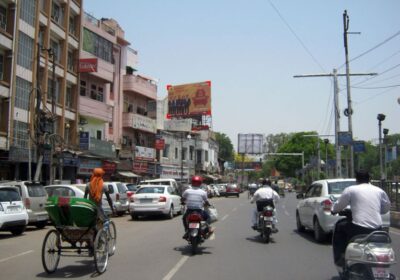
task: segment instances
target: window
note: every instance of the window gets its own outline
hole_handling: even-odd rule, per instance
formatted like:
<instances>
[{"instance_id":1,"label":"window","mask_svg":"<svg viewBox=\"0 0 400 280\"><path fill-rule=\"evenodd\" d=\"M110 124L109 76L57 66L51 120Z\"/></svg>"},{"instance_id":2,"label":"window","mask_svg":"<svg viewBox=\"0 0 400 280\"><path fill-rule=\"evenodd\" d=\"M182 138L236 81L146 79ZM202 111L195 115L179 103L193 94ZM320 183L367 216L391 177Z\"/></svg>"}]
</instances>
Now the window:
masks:
<instances>
[{"instance_id":1,"label":"window","mask_svg":"<svg viewBox=\"0 0 400 280\"><path fill-rule=\"evenodd\" d=\"M178 148L175 148L175 159L178 159Z\"/></svg>"},{"instance_id":2,"label":"window","mask_svg":"<svg viewBox=\"0 0 400 280\"><path fill-rule=\"evenodd\" d=\"M208 155L208 151L205 151L205 162L208 162L209 160Z\"/></svg>"},{"instance_id":3,"label":"window","mask_svg":"<svg viewBox=\"0 0 400 280\"><path fill-rule=\"evenodd\" d=\"M101 130L97 130L96 133L96 138L99 140L103 139L102 138L102 131Z\"/></svg>"},{"instance_id":4,"label":"window","mask_svg":"<svg viewBox=\"0 0 400 280\"><path fill-rule=\"evenodd\" d=\"M22 148L28 148L29 136L27 132L29 128L28 123L26 123L18 121L14 121L14 142L14 146Z\"/></svg>"},{"instance_id":5,"label":"window","mask_svg":"<svg viewBox=\"0 0 400 280\"><path fill-rule=\"evenodd\" d=\"M67 69L72 72L76 72L74 70L74 54L72 50L69 50L68 52L67 65Z\"/></svg>"},{"instance_id":6,"label":"window","mask_svg":"<svg viewBox=\"0 0 400 280\"><path fill-rule=\"evenodd\" d=\"M29 24L33 26L34 26L35 22L35 17L36 5L37 1L27 0L22 0L19 2L20 6L20 18Z\"/></svg>"},{"instance_id":7,"label":"window","mask_svg":"<svg viewBox=\"0 0 400 280\"><path fill-rule=\"evenodd\" d=\"M314 189L314 185L310 187L307 191L305 195L305 199L306 198L312 197L312 196Z\"/></svg>"},{"instance_id":8,"label":"window","mask_svg":"<svg viewBox=\"0 0 400 280\"><path fill-rule=\"evenodd\" d=\"M70 16L69 21L69 33L75 36L76 34L76 17L77 16L74 15Z\"/></svg>"},{"instance_id":9,"label":"window","mask_svg":"<svg viewBox=\"0 0 400 280\"><path fill-rule=\"evenodd\" d=\"M23 109L28 110L29 106L30 95L32 88L32 84L29 82L17 76L16 79L16 92L15 103L15 107Z\"/></svg>"},{"instance_id":10,"label":"window","mask_svg":"<svg viewBox=\"0 0 400 280\"><path fill-rule=\"evenodd\" d=\"M73 97L72 88L69 84L66 89L66 96L65 105L67 108L74 109L73 106L74 106Z\"/></svg>"},{"instance_id":11,"label":"window","mask_svg":"<svg viewBox=\"0 0 400 280\"><path fill-rule=\"evenodd\" d=\"M0 80L3 80L4 78L4 54L2 53L0 53Z\"/></svg>"},{"instance_id":12,"label":"window","mask_svg":"<svg viewBox=\"0 0 400 280\"><path fill-rule=\"evenodd\" d=\"M34 40L23 32L19 31L18 50L17 60L17 64L21 66L30 70L32 70L32 66L34 58L33 55L34 47L33 49L34 44Z\"/></svg>"},{"instance_id":13,"label":"window","mask_svg":"<svg viewBox=\"0 0 400 280\"><path fill-rule=\"evenodd\" d=\"M67 143L67 146L70 142L71 133L70 132L70 123L68 122L66 122L66 125L64 127L64 141L66 145Z\"/></svg>"},{"instance_id":14,"label":"window","mask_svg":"<svg viewBox=\"0 0 400 280\"><path fill-rule=\"evenodd\" d=\"M104 95L103 91L103 87L99 86L98 86L95 84L91 84L90 91L90 98L95 100L103 102Z\"/></svg>"},{"instance_id":15,"label":"window","mask_svg":"<svg viewBox=\"0 0 400 280\"><path fill-rule=\"evenodd\" d=\"M190 160L193 160L194 150L194 146L190 146L189 150L191 150L189 152Z\"/></svg>"},{"instance_id":16,"label":"window","mask_svg":"<svg viewBox=\"0 0 400 280\"><path fill-rule=\"evenodd\" d=\"M113 55L113 43L101 37L96 34L85 28L83 30L83 50L84 50L108 62L113 64L112 53Z\"/></svg>"},{"instance_id":17,"label":"window","mask_svg":"<svg viewBox=\"0 0 400 280\"><path fill-rule=\"evenodd\" d=\"M50 41L50 46L52 51L52 55L54 55L54 58L57 63L61 63L61 56L62 48L60 42L56 41L52 39Z\"/></svg>"},{"instance_id":18,"label":"window","mask_svg":"<svg viewBox=\"0 0 400 280\"><path fill-rule=\"evenodd\" d=\"M86 96L87 86L86 81L81 80L80 83L80 96Z\"/></svg>"},{"instance_id":19,"label":"window","mask_svg":"<svg viewBox=\"0 0 400 280\"><path fill-rule=\"evenodd\" d=\"M7 9L5 7L1 6L0 7L0 28L4 30L5 32L7 28Z\"/></svg>"},{"instance_id":20,"label":"window","mask_svg":"<svg viewBox=\"0 0 400 280\"><path fill-rule=\"evenodd\" d=\"M44 46L44 32L45 32L44 28L41 27L39 30L38 37L38 41L40 45L40 46Z\"/></svg>"},{"instance_id":21,"label":"window","mask_svg":"<svg viewBox=\"0 0 400 280\"><path fill-rule=\"evenodd\" d=\"M56 2L53 0L52 4L52 8L51 17L54 21L60 25L62 25L63 21L63 9L60 4Z\"/></svg>"},{"instance_id":22,"label":"window","mask_svg":"<svg viewBox=\"0 0 400 280\"><path fill-rule=\"evenodd\" d=\"M163 155L162 156L166 158L170 157L169 156L170 145L169 144L165 144L163 151Z\"/></svg>"},{"instance_id":23,"label":"window","mask_svg":"<svg viewBox=\"0 0 400 280\"><path fill-rule=\"evenodd\" d=\"M55 90L54 94L56 99L55 100L57 103L61 103L61 91L60 89L61 85L58 80L59 79L56 79L55 84ZM48 101L52 100L53 92L53 81L52 79L48 79L48 86L47 95Z\"/></svg>"},{"instance_id":24,"label":"window","mask_svg":"<svg viewBox=\"0 0 400 280\"><path fill-rule=\"evenodd\" d=\"M184 147L182 149L182 160L186 160L187 158L187 149L188 148Z\"/></svg>"}]
</instances>

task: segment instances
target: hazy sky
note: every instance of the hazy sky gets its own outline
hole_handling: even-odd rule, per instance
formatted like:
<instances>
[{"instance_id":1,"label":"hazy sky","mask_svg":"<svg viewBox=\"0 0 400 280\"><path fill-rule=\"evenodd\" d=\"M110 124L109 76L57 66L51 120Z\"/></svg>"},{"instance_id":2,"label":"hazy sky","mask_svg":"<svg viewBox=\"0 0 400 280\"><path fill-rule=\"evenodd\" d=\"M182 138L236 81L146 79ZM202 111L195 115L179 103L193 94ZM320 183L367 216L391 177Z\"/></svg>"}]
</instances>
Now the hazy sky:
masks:
<instances>
[{"instance_id":1,"label":"hazy sky","mask_svg":"<svg viewBox=\"0 0 400 280\"><path fill-rule=\"evenodd\" d=\"M199 0L84 0L84 10L96 18L114 18L125 31L125 37L139 54L138 72L159 79L158 98L167 96L166 85L176 85L211 80L212 84L212 98L213 130L227 134L236 148L237 133L255 133L272 134L314 130L321 134L334 134L333 101L333 84L331 78L293 78L294 75L307 74L331 73L337 67L340 73L345 73L345 58L343 38L343 11L348 10L350 32L361 32L361 35L349 35L350 72L355 73L379 73L377 77L351 77L353 108L353 131L355 139L376 141L378 134L377 113L387 115L382 127L388 128L390 133L400 133L400 43L400 0L394 0L323 0ZM342 111L347 107L346 78L339 78L340 93L341 131L347 130L348 122Z\"/></svg>"}]
</instances>

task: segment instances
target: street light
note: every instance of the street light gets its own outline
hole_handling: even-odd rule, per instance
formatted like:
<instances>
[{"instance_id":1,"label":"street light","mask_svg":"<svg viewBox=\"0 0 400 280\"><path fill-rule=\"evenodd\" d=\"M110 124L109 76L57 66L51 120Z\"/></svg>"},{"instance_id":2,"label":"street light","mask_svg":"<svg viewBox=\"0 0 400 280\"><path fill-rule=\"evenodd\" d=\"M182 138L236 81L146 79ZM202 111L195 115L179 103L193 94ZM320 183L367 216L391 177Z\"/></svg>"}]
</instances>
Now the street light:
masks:
<instances>
[{"instance_id":1,"label":"street light","mask_svg":"<svg viewBox=\"0 0 400 280\"><path fill-rule=\"evenodd\" d=\"M383 114L378 114L377 118L378 120L379 138L379 148L380 166L380 175L381 187L383 187L384 174L383 169L382 149L382 128L381 130L382 125L382 121L384 121L386 116Z\"/></svg>"}]
</instances>

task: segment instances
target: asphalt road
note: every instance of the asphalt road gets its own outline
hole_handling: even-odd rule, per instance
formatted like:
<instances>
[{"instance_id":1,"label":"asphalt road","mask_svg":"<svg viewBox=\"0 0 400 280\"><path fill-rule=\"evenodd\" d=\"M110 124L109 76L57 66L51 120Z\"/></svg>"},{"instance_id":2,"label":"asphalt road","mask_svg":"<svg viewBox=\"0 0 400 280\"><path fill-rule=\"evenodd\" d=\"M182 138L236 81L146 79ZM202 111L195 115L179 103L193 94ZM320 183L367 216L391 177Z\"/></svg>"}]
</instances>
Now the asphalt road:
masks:
<instances>
[{"instance_id":1,"label":"asphalt road","mask_svg":"<svg viewBox=\"0 0 400 280\"><path fill-rule=\"evenodd\" d=\"M321 279L338 280L337 273L332 261L332 249L329 241L323 244L314 242L310 231L300 235L296 232L295 209L297 202L294 192L285 195L278 206L279 233L275 234L270 244L264 244L256 232L250 229L250 218L252 206L247 198L247 193L243 193L240 198L216 198L211 200L218 210L219 221L214 224L217 232L199 248L199 254L192 256L186 241L182 239L182 227L181 216L169 220L159 217L132 221L129 215L113 219L117 226L117 252L110 259L106 272L101 275L96 275L92 257L61 257L58 269L54 274L49 275L45 273L41 263L41 247L45 236L51 225L42 230L30 228L21 236L13 237L7 233L0 233L0 279L58 279L62 278L85 279L95 277L99 279L176 280L184 280L225 279L234 280L253 279ZM400 259L400 230L391 228L394 249ZM400 264L391 268L396 276L400 276Z\"/></svg>"}]
</instances>

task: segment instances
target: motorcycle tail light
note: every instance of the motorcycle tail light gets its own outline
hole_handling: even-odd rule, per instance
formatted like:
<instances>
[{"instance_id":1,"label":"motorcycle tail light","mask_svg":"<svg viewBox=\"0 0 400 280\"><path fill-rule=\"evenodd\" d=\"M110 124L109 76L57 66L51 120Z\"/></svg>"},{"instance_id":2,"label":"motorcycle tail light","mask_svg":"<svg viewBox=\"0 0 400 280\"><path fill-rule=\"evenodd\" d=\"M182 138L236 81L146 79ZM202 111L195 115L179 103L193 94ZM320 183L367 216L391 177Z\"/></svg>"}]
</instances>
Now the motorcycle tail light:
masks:
<instances>
[{"instance_id":1,"label":"motorcycle tail light","mask_svg":"<svg viewBox=\"0 0 400 280\"><path fill-rule=\"evenodd\" d=\"M264 211L264 216L268 217L272 217L273 215L273 211L267 210L269 211Z\"/></svg>"},{"instance_id":2,"label":"motorcycle tail light","mask_svg":"<svg viewBox=\"0 0 400 280\"><path fill-rule=\"evenodd\" d=\"M187 216L189 217L187 218L189 222L201 222L202 220L202 216L200 214L196 213L195 214L191 214Z\"/></svg>"},{"instance_id":3,"label":"motorcycle tail light","mask_svg":"<svg viewBox=\"0 0 400 280\"><path fill-rule=\"evenodd\" d=\"M165 196L160 196L159 200L157 201L162 202L166 202L166 200L167 200Z\"/></svg>"},{"instance_id":4,"label":"motorcycle tail light","mask_svg":"<svg viewBox=\"0 0 400 280\"><path fill-rule=\"evenodd\" d=\"M321 205L324 211L329 212L331 212L332 206L333 204L331 200L329 199L327 199L323 201L322 200Z\"/></svg>"}]
</instances>

